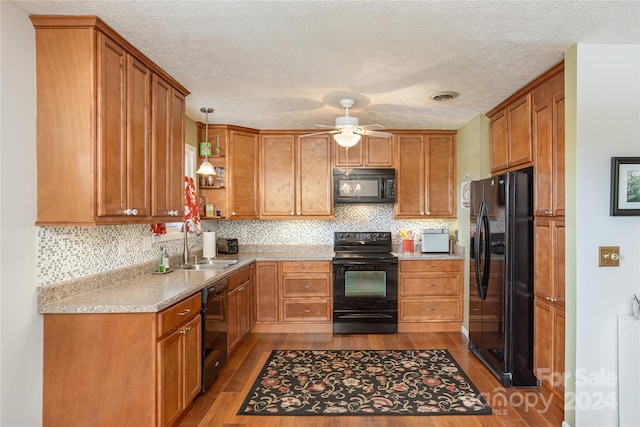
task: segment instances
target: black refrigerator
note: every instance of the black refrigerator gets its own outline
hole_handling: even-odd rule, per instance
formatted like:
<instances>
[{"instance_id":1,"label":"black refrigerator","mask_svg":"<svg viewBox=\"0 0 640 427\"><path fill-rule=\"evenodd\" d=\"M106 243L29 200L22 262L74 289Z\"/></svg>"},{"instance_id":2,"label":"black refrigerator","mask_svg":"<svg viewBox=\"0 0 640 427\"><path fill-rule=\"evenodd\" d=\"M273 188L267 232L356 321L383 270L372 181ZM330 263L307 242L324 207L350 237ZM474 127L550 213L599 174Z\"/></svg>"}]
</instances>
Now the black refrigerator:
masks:
<instances>
[{"instance_id":1,"label":"black refrigerator","mask_svg":"<svg viewBox=\"0 0 640 427\"><path fill-rule=\"evenodd\" d=\"M471 231L469 307L469 348L501 382L504 387L519 386L537 386L538 382L533 372L533 243L533 184L532 167L471 183Z\"/></svg>"}]
</instances>

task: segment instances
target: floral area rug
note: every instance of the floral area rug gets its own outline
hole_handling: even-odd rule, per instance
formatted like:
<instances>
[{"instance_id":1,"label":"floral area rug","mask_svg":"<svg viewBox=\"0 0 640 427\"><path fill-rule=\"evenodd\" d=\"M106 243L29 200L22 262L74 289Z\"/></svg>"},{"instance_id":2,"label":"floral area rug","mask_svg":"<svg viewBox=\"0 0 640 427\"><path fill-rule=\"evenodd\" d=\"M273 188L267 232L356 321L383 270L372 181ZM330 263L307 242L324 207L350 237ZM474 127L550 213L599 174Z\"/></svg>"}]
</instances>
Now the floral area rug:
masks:
<instances>
[{"instance_id":1,"label":"floral area rug","mask_svg":"<svg viewBox=\"0 0 640 427\"><path fill-rule=\"evenodd\" d=\"M492 414L492 410L447 350L334 350L312 351L273 350L237 414L241 415L350 415L485 415Z\"/></svg>"}]
</instances>

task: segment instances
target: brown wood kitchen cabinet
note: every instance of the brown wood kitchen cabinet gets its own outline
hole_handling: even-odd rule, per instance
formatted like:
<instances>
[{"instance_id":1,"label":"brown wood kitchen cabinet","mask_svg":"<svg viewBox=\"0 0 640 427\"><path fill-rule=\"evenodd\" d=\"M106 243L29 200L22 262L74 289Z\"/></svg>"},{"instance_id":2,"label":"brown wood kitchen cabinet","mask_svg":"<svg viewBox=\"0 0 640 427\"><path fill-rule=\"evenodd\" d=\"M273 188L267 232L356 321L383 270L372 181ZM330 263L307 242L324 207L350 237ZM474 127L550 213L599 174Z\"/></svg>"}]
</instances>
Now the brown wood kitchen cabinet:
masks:
<instances>
[{"instance_id":1,"label":"brown wood kitchen cabinet","mask_svg":"<svg viewBox=\"0 0 640 427\"><path fill-rule=\"evenodd\" d=\"M549 78L534 89L533 94L533 135L536 155L535 160L535 170L534 215L542 217L546 216L565 217L565 131L564 80L563 63L553 69Z\"/></svg>"},{"instance_id":2,"label":"brown wood kitchen cabinet","mask_svg":"<svg viewBox=\"0 0 640 427\"><path fill-rule=\"evenodd\" d=\"M456 214L456 138L455 131L440 131L436 132L412 133L394 133L395 143L396 185L396 201L394 205L394 218L454 218Z\"/></svg>"},{"instance_id":3,"label":"brown wood kitchen cabinet","mask_svg":"<svg viewBox=\"0 0 640 427\"><path fill-rule=\"evenodd\" d=\"M157 313L84 313L44 314L43 390L43 426L86 426L89 419L93 425L155 427L172 425L199 392L201 384L201 295L199 292Z\"/></svg>"},{"instance_id":4,"label":"brown wood kitchen cabinet","mask_svg":"<svg viewBox=\"0 0 640 427\"><path fill-rule=\"evenodd\" d=\"M463 320L463 302L464 264L462 260L401 260L399 264L399 313L398 332L447 331L459 331Z\"/></svg>"},{"instance_id":5,"label":"brown wood kitchen cabinet","mask_svg":"<svg viewBox=\"0 0 640 427\"><path fill-rule=\"evenodd\" d=\"M227 348L227 352L230 356L246 335L250 333L251 329L251 323L253 275L254 264L244 268L229 277L228 298Z\"/></svg>"},{"instance_id":6,"label":"brown wood kitchen cabinet","mask_svg":"<svg viewBox=\"0 0 640 427\"><path fill-rule=\"evenodd\" d=\"M332 266L331 261L263 261L257 263L256 280L256 323L252 329L257 332L315 332L330 333L332 329Z\"/></svg>"},{"instance_id":7,"label":"brown wood kitchen cabinet","mask_svg":"<svg viewBox=\"0 0 640 427\"><path fill-rule=\"evenodd\" d=\"M487 114L490 121L490 171L495 174L509 170L513 170L532 165L533 161L533 153L531 116L532 108L532 96L530 91L503 105L502 104Z\"/></svg>"},{"instance_id":8,"label":"brown wood kitchen cabinet","mask_svg":"<svg viewBox=\"0 0 640 427\"><path fill-rule=\"evenodd\" d=\"M278 262L274 261L261 261L256 263L256 278L255 282L256 308L256 325L280 323L280 291Z\"/></svg>"},{"instance_id":9,"label":"brown wood kitchen cabinet","mask_svg":"<svg viewBox=\"0 0 640 427\"><path fill-rule=\"evenodd\" d=\"M152 190L152 214L154 218L165 217L169 220L175 221L177 217L181 218L184 212L184 135L185 97L167 82L155 74L152 79L152 95L153 103L151 124L152 128L152 175L155 179L151 182Z\"/></svg>"},{"instance_id":10,"label":"brown wood kitchen cabinet","mask_svg":"<svg viewBox=\"0 0 640 427\"><path fill-rule=\"evenodd\" d=\"M152 83L155 75L171 86L172 90L185 97L189 92L98 18L94 17L61 17L31 16L36 32L36 81L38 94L37 103L37 156L47 161L38 162L38 208L36 225L145 223L169 220L169 216L159 210L157 217L153 211L154 199L160 192L152 192L151 184L155 179L154 172L163 173L166 168L183 170L183 158L171 158L172 164L162 166L152 159L152 142L162 125L157 120L164 120L166 126L183 128L184 115L172 122L171 116L154 110L161 101L156 102ZM184 134L174 134L184 145Z\"/></svg>"},{"instance_id":11,"label":"brown wood kitchen cabinet","mask_svg":"<svg viewBox=\"0 0 640 427\"><path fill-rule=\"evenodd\" d=\"M327 261L290 261L281 263L282 322L330 322L332 311L332 284L331 275L332 271L331 262Z\"/></svg>"},{"instance_id":12,"label":"brown wood kitchen cabinet","mask_svg":"<svg viewBox=\"0 0 640 427\"><path fill-rule=\"evenodd\" d=\"M215 180L214 185L199 186L199 195L206 198L206 203L214 204L214 211L220 211L220 216L212 218L207 217L203 219L258 219L259 171L258 130L231 125L210 125L208 134L214 154L207 157L214 167L219 166L224 167L224 178L220 180ZM199 141L205 141L205 124L197 121L198 135ZM221 153L216 156L215 151L217 140L220 140ZM201 155L200 162L205 158Z\"/></svg>"},{"instance_id":13,"label":"brown wood kitchen cabinet","mask_svg":"<svg viewBox=\"0 0 640 427\"><path fill-rule=\"evenodd\" d=\"M331 218L333 214L332 194L331 147L331 135L318 135L303 137L295 133L262 133L260 149L261 161L261 201L260 217L264 219L319 218Z\"/></svg>"},{"instance_id":14,"label":"brown wood kitchen cabinet","mask_svg":"<svg viewBox=\"0 0 640 427\"><path fill-rule=\"evenodd\" d=\"M339 145L335 144L334 166L340 168L366 167L375 168L389 168L393 167L393 138L384 138L369 136L363 136L360 142L353 147L349 148L347 157L347 150Z\"/></svg>"}]
</instances>

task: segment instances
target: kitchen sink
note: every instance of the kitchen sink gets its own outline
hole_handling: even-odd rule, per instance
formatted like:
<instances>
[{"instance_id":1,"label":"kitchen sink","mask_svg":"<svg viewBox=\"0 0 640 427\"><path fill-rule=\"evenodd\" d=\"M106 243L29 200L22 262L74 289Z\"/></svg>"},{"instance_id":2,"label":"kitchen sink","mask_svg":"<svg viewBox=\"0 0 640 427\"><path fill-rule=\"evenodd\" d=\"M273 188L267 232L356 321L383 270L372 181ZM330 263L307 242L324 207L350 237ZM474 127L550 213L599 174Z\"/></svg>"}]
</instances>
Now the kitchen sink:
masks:
<instances>
[{"instance_id":1,"label":"kitchen sink","mask_svg":"<svg viewBox=\"0 0 640 427\"><path fill-rule=\"evenodd\" d=\"M225 269L234 265L238 263L238 260L224 260L214 259L212 260L202 260L195 264L180 265L177 270L191 271L214 270L218 270Z\"/></svg>"}]
</instances>

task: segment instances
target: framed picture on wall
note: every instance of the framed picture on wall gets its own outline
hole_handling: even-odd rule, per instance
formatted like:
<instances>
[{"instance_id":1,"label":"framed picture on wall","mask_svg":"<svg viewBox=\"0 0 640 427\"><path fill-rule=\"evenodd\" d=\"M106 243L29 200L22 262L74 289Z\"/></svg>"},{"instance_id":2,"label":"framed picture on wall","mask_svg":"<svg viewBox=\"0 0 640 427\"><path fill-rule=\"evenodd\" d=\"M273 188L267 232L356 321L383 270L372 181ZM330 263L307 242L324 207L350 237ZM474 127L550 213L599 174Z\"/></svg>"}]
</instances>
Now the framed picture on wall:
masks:
<instances>
[{"instance_id":1,"label":"framed picture on wall","mask_svg":"<svg viewBox=\"0 0 640 427\"><path fill-rule=\"evenodd\" d=\"M640 216L640 157L612 157L611 164L611 188L610 211L610 216Z\"/></svg>"}]
</instances>

